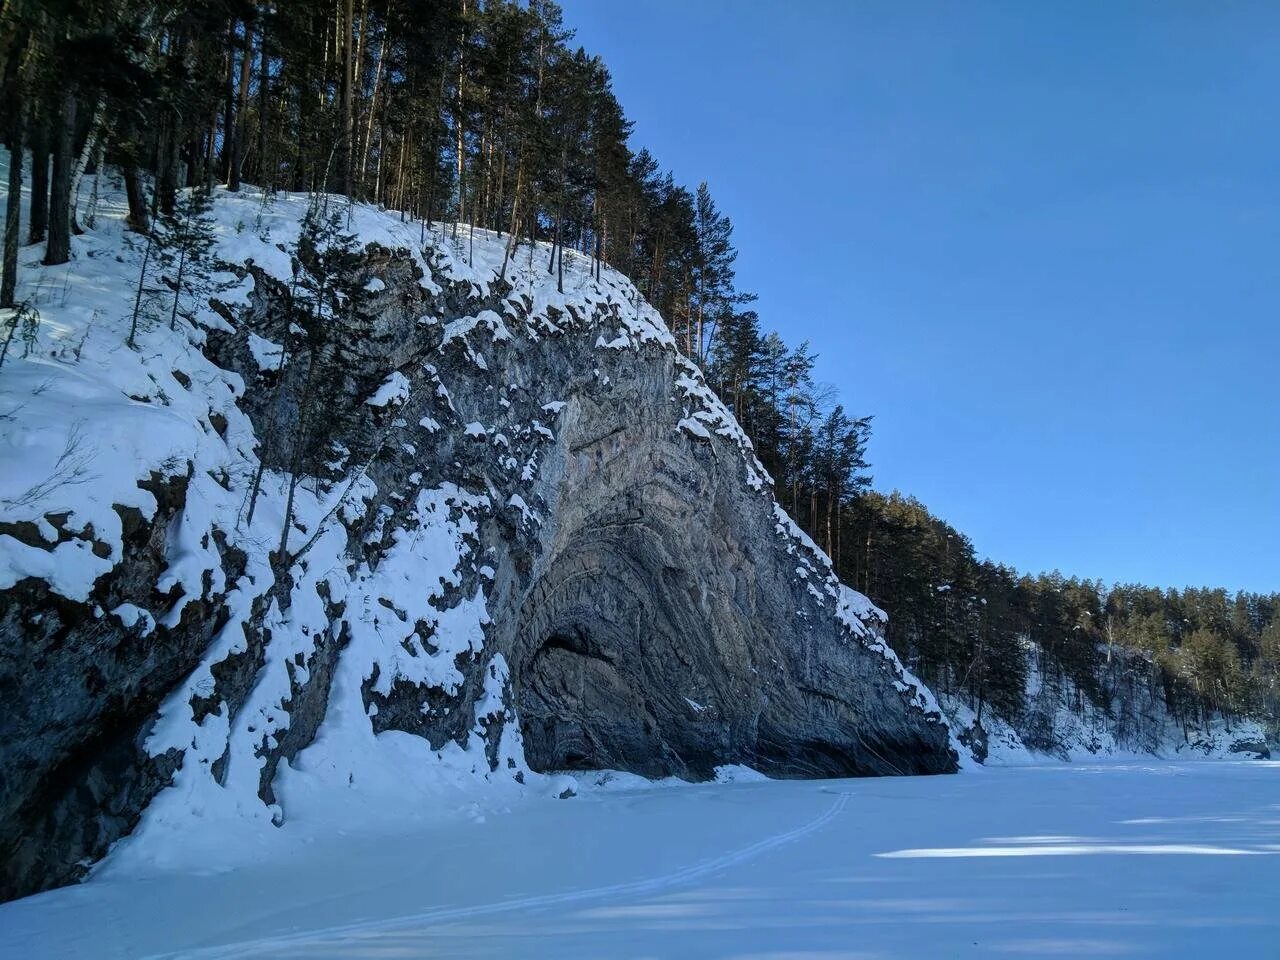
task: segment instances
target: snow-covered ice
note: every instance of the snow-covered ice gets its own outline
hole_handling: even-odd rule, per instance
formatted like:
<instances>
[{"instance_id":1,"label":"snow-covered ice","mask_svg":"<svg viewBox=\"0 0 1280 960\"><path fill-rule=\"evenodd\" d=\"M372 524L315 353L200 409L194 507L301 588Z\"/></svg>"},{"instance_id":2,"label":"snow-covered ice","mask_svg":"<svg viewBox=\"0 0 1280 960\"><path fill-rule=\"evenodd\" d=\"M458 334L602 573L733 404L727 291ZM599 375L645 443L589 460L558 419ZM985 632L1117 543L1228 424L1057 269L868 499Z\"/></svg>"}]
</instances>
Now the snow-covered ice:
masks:
<instances>
[{"instance_id":1,"label":"snow-covered ice","mask_svg":"<svg viewBox=\"0 0 1280 960\"><path fill-rule=\"evenodd\" d=\"M23 958L224 957L708 958L1035 957L1252 957L1280 955L1280 762L1152 762L992 769L948 777L754 783L748 776L700 786L649 785L623 774L581 779L578 797L473 807L411 828L323 837L285 857L258 855L233 871L211 872L192 862L173 872L109 862L89 883L0 906L0 953Z\"/></svg>"}]
</instances>

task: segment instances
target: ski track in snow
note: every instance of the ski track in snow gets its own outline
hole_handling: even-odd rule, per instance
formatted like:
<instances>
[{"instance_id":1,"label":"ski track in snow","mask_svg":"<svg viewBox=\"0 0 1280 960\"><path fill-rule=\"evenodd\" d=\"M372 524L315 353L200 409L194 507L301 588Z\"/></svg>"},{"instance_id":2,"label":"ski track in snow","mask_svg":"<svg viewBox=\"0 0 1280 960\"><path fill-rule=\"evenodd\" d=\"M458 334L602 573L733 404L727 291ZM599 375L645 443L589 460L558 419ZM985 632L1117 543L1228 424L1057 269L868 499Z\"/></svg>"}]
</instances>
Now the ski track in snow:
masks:
<instances>
[{"instance_id":1,"label":"ski track in snow","mask_svg":"<svg viewBox=\"0 0 1280 960\"><path fill-rule=\"evenodd\" d=\"M288 947L324 945L329 948L346 941L358 941L362 935L381 934L424 925L435 925L482 916L604 899L623 898L654 893L689 884L751 860L777 848L789 845L821 829L836 818L849 802L849 794L842 792L822 814L794 829L769 836L757 842L722 855L700 861L680 870L640 880L464 907L442 908L392 919L355 923L312 930L290 935L256 939L201 949L149 955L142 960L216 960L269 955L273 951Z\"/></svg>"}]
</instances>

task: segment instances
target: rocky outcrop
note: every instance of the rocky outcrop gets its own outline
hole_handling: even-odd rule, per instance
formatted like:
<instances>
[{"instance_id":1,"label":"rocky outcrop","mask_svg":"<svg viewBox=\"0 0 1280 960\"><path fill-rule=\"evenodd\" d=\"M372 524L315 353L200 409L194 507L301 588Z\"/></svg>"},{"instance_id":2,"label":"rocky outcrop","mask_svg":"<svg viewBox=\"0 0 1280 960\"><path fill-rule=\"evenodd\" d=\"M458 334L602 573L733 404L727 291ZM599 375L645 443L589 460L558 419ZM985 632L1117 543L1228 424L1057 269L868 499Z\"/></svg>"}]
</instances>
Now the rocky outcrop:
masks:
<instances>
[{"instance_id":1,"label":"rocky outcrop","mask_svg":"<svg viewBox=\"0 0 1280 960\"><path fill-rule=\"evenodd\" d=\"M1215 712L1190 722L1187 716L1170 709L1165 680L1148 652L1117 647L1096 667L1092 688L1084 688L1055 666L1039 646L1025 637L1027 676L1017 711L983 704L980 716L975 705L957 694L939 696L942 709L962 751L978 763L1018 763L1049 758L1064 762L1111 756L1147 755L1171 758L1266 759L1270 752L1262 725L1253 719ZM1105 700L1097 695L1098 690L1117 691Z\"/></svg>"},{"instance_id":2,"label":"rocky outcrop","mask_svg":"<svg viewBox=\"0 0 1280 960\"><path fill-rule=\"evenodd\" d=\"M628 350L605 368L606 386L594 377L566 377L557 443L546 452L535 501L546 505L538 553L528 576L498 580L495 639L510 661L527 756L535 769L622 768L653 776L707 777L719 763L746 763L776 777L936 772L950 768L944 731L923 719L882 655L859 642L860 621L849 626L836 616L837 598L811 585L826 587L820 557L780 526L770 498L745 483L742 453L729 440L693 436L671 429L680 415L671 398L680 368L673 353L654 348L640 364Z\"/></svg>"},{"instance_id":3,"label":"rocky outcrop","mask_svg":"<svg viewBox=\"0 0 1280 960\"><path fill-rule=\"evenodd\" d=\"M409 732L439 755L454 748L475 756L476 776L518 779L544 771L607 768L701 780L723 763L744 763L777 777L951 772L957 761L931 695L908 676L881 640L882 613L835 581L826 558L783 515L745 437L625 278L572 262L562 296L535 265L500 274L501 240L482 237L467 260L441 239L423 252L379 236L353 279L359 302L332 321L360 346L327 368L326 430L306 427L309 360L301 347L279 354L296 314L287 275L268 256L281 245L265 236L257 260L239 239L223 245L240 262L237 292L212 305L167 397L190 395L201 440L187 460L154 465L155 511L127 518L124 546L103 548L112 565L86 595L61 595L35 575L0 590L0 853L7 897L76 879L153 806L152 818L177 823L195 795L206 809L228 796L287 826L292 769L321 770L344 788L356 784L380 733ZM272 553L287 496L296 499L287 559ZM291 489L287 472L302 463L309 477ZM198 574L174 581L178 560Z\"/></svg>"},{"instance_id":4,"label":"rocky outcrop","mask_svg":"<svg viewBox=\"0 0 1280 960\"><path fill-rule=\"evenodd\" d=\"M0 895L22 894L83 871L79 859L100 854L136 824L141 809L170 779L182 756L175 751L152 756L140 748L144 730L167 693L197 664L225 615L218 592L186 608L179 622L149 638L120 618L104 618L100 612L127 604L139 610L167 605L155 587L165 564L166 534L185 497L185 476L147 482L159 501L157 514L147 523L134 511L124 510L124 552L114 572L100 579L87 602L76 603L58 595L45 582L31 578L0 594L0 831L4 860ZM49 850L67 851L68 864L50 864ZM241 560L228 550L226 566L233 573Z\"/></svg>"}]
</instances>

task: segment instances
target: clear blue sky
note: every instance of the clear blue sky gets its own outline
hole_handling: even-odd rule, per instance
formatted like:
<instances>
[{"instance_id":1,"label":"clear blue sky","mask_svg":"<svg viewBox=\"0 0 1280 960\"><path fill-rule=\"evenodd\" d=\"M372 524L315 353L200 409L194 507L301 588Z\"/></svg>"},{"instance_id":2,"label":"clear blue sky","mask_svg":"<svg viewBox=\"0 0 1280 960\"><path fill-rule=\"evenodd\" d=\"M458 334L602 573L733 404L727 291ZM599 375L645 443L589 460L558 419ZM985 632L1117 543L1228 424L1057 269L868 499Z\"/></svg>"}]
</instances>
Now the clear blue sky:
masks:
<instances>
[{"instance_id":1,"label":"clear blue sky","mask_svg":"<svg viewBox=\"0 0 1280 960\"><path fill-rule=\"evenodd\" d=\"M877 416L871 452L877 489L908 491L971 537L979 554L1032 571L1052 569L1112 581L1280 590L1280 2L922 2L819 0L801 5L733 0L563 0L566 22L612 69L616 93L636 126L635 137L690 187L704 178L735 225L740 286L758 293L761 319L792 342L810 338L821 354L819 376L837 387L848 409Z\"/></svg>"}]
</instances>

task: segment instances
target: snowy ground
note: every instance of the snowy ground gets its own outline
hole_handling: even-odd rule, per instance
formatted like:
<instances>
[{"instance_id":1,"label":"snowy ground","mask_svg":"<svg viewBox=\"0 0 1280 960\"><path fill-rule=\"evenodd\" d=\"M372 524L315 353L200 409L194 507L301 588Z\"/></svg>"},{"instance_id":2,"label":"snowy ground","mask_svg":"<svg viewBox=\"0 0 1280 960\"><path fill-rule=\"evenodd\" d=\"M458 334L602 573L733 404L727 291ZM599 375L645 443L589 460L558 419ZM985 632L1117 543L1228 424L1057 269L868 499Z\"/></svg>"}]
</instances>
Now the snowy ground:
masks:
<instances>
[{"instance_id":1,"label":"snowy ground","mask_svg":"<svg viewBox=\"0 0 1280 960\"><path fill-rule=\"evenodd\" d=\"M124 957L662 957L807 958L1023 956L1280 957L1280 762L1153 762L1141 764L1081 764L977 771L952 777L812 782L765 782L591 790L573 799L520 802L513 810L438 823L389 836L335 837L314 843L306 853L221 873L151 873L108 867L87 884L0 906L0 954L23 958Z\"/></svg>"}]
</instances>

